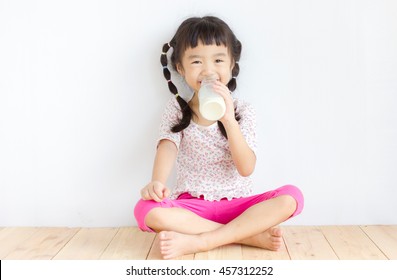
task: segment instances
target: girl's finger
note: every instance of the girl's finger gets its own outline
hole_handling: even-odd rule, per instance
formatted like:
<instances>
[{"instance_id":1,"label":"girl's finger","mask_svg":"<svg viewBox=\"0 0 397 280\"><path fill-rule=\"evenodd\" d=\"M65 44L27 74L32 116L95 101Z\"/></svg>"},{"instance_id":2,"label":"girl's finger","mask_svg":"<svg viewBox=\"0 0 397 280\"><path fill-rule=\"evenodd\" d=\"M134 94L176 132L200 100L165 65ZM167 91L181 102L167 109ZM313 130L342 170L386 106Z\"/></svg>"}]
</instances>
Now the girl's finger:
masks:
<instances>
[{"instance_id":1,"label":"girl's finger","mask_svg":"<svg viewBox=\"0 0 397 280\"><path fill-rule=\"evenodd\" d=\"M167 198L170 194L170 190L167 188L165 188L163 192L163 198Z\"/></svg>"},{"instance_id":2,"label":"girl's finger","mask_svg":"<svg viewBox=\"0 0 397 280\"><path fill-rule=\"evenodd\" d=\"M164 197L163 192L164 188L163 187L158 185L154 185L153 188L154 193L156 194L158 198L163 199Z\"/></svg>"},{"instance_id":3,"label":"girl's finger","mask_svg":"<svg viewBox=\"0 0 397 280\"><path fill-rule=\"evenodd\" d=\"M153 187L152 185L148 190L149 192L149 194L151 198L152 199L157 202L161 202L163 200L154 192Z\"/></svg>"},{"instance_id":4,"label":"girl's finger","mask_svg":"<svg viewBox=\"0 0 397 280\"><path fill-rule=\"evenodd\" d=\"M142 189L141 192L141 196L143 200L150 200L151 198L147 189L145 188L146 189Z\"/></svg>"}]
</instances>

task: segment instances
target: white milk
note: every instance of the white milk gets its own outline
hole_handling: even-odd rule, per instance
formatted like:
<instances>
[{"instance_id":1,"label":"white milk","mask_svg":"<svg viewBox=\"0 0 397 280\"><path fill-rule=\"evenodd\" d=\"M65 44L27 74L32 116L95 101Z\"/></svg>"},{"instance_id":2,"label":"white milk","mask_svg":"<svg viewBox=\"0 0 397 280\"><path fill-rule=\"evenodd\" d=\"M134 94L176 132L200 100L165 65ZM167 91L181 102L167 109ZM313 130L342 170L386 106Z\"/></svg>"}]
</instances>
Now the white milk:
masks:
<instances>
[{"instance_id":1,"label":"white milk","mask_svg":"<svg viewBox=\"0 0 397 280\"><path fill-rule=\"evenodd\" d=\"M215 80L211 78L208 79L204 79L201 83L201 87L198 94L199 102L199 110L202 116L207 120L214 121L218 120L224 116L226 108L224 100L222 96L217 93L213 91L212 87Z\"/></svg>"}]
</instances>

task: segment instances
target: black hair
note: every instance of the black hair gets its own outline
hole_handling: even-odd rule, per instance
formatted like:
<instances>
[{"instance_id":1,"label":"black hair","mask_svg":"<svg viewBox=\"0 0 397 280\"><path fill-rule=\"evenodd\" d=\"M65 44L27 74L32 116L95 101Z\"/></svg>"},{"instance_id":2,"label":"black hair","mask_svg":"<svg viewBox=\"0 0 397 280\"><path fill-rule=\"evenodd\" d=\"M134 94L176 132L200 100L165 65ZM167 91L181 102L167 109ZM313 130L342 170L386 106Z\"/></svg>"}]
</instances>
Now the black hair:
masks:
<instances>
[{"instance_id":1,"label":"black hair","mask_svg":"<svg viewBox=\"0 0 397 280\"><path fill-rule=\"evenodd\" d=\"M166 53L172 46L173 52L171 56L171 63L174 69L177 69L177 65L181 63L184 51L189 48L195 48L201 42L205 45L210 45L215 43L218 46L222 45L226 46L229 50L234 63L232 71L232 79L228 82L227 86L232 93L237 87L236 78L240 72L239 63L242 46L240 41L236 37L228 25L222 20L213 16L207 16L203 17L195 17L189 18L182 22L171 41L163 45L160 60L163 67L163 74L168 83L169 90L175 95L181 109L182 117L171 129L172 132L180 132L189 126L193 113L187 102L178 95L178 90L171 80L171 73L168 68L168 61ZM222 123L218 120L218 125L223 135L227 138L225 129ZM235 117L237 121L241 120L235 108Z\"/></svg>"}]
</instances>

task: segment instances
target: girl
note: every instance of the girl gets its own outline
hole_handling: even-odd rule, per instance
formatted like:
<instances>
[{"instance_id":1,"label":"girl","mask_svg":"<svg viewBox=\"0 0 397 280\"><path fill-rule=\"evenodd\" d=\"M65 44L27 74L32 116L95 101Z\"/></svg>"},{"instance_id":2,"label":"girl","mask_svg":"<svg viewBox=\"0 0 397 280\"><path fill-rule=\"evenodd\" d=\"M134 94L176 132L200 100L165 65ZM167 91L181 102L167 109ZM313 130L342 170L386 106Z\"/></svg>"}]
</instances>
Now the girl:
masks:
<instances>
[{"instance_id":1,"label":"girl","mask_svg":"<svg viewBox=\"0 0 397 280\"><path fill-rule=\"evenodd\" d=\"M209 16L201 18L189 18L181 24L172 40L163 46L161 58L164 74L170 90L175 96L167 104L162 119L151 181L141 191L141 199L135 207L135 216L141 230L159 232L161 254L165 260L187 254L205 251L227 244L238 243L278 251L282 242L282 233L277 225L301 212L303 207L303 197L299 189L290 184L258 195L252 195L252 184L250 176L254 170L256 162L256 148L255 117L252 106L231 96L236 87L236 78L239 73L239 61L242 46L227 24L218 18ZM199 110L198 92L202 80L208 76L216 76L216 81L212 89L224 98L227 111L219 121L209 121L202 117ZM171 193L166 183L175 161L177 165L177 184ZM178 75L189 87L175 86L173 81Z\"/></svg>"}]
</instances>

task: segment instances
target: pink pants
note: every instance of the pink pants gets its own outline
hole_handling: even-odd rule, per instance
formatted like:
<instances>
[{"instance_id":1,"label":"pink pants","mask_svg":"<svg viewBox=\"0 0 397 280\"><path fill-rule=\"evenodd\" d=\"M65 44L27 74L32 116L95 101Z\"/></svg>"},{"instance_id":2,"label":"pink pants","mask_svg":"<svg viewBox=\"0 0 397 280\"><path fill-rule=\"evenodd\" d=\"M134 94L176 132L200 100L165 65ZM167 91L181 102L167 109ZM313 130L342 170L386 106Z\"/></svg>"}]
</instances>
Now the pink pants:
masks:
<instances>
[{"instance_id":1,"label":"pink pants","mask_svg":"<svg viewBox=\"0 0 397 280\"><path fill-rule=\"evenodd\" d=\"M223 199L220 201L208 201L201 198L192 197L190 194L186 193L181 194L176 200L165 199L161 202L156 202L153 200L139 200L134 211L135 217L141 230L145 231L154 232L145 223L145 218L149 211L156 207L169 208L176 207L186 209L198 215L203 218L219 223L226 224L237 217L250 207L258 203L283 195L290 195L296 200L297 206L295 211L290 218L297 215L302 211L304 204L303 196L300 190L296 187L292 185L285 185L277 189L253 196L241 198L236 198L231 200Z\"/></svg>"}]
</instances>

